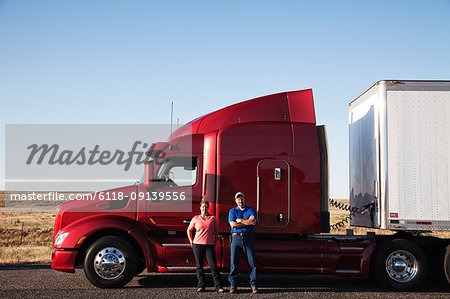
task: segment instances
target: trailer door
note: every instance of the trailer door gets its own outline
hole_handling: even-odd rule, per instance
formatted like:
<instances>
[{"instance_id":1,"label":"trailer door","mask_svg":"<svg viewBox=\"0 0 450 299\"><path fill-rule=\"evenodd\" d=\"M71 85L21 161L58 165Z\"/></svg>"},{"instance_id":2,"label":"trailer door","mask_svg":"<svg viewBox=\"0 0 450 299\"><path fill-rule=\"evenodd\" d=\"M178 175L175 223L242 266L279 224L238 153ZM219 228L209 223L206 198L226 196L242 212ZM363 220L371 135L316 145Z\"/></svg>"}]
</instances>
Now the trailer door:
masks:
<instances>
[{"instance_id":1,"label":"trailer door","mask_svg":"<svg viewBox=\"0 0 450 299\"><path fill-rule=\"evenodd\" d=\"M354 226L373 227L379 227L379 206L376 201L379 193L379 180L378 182L379 172L379 118L378 118L380 106L378 87L375 86L350 104L349 119L349 164L350 204L352 207L359 208L372 204L373 208L361 215L359 214L353 216L350 224Z\"/></svg>"},{"instance_id":2,"label":"trailer door","mask_svg":"<svg viewBox=\"0 0 450 299\"><path fill-rule=\"evenodd\" d=\"M259 162L257 171L258 175L257 186L257 203L258 225L265 227L280 227L288 225L290 214L290 168L288 162L280 160L263 160Z\"/></svg>"}]
</instances>

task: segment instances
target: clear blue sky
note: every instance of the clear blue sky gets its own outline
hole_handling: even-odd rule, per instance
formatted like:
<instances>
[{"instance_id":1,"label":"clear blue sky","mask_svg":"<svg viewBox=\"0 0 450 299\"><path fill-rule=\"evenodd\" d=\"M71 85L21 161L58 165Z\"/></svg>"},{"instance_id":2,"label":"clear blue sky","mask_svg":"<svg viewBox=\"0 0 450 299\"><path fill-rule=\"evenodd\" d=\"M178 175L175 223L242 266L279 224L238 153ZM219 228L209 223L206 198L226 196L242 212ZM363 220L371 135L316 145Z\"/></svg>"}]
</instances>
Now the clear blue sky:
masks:
<instances>
[{"instance_id":1,"label":"clear blue sky","mask_svg":"<svg viewBox=\"0 0 450 299\"><path fill-rule=\"evenodd\" d=\"M175 116L183 123L214 110L251 98L288 90L313 89L318 124L327 124L330 155L331 183L331 196L341 198L348 197L348 103L380 79L450 79L450 1L179 1L11 1L0 1L0 71L1 169L4 169L4 124L35 123L168 123L170 119L170 102L175 101Z\"/></svg>"}]
</instances>

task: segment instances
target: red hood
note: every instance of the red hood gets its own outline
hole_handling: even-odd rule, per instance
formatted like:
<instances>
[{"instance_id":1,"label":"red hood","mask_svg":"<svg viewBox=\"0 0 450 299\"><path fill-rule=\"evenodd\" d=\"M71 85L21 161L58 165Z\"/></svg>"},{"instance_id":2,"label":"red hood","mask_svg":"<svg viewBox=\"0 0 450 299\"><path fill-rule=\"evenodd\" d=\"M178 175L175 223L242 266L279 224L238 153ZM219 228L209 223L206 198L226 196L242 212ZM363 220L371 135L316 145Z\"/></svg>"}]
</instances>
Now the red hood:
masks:
<instances>
[{"instance_id":1,"label":"red hood","mask_svg":"<svg viewBox=\"0 0 450 299\"><path fill-rule=\"evenodd\" d=\"M54 236L54 240L59 231L64 229L66 226L89 216L101 214L113 214L115 215L119 214L124 215L129 218L135 218L136 212L136 200L132 200L130 196L132 192L136 192L138 186L132 185L93 193L83 196L83 200L73 200L63 203L57 208L55 220ZM106 200L109 192L110 199L111 197L112 199L114 192L117 197L120 192L123 196L123 200Z\"/></svg>"}]
</instances>

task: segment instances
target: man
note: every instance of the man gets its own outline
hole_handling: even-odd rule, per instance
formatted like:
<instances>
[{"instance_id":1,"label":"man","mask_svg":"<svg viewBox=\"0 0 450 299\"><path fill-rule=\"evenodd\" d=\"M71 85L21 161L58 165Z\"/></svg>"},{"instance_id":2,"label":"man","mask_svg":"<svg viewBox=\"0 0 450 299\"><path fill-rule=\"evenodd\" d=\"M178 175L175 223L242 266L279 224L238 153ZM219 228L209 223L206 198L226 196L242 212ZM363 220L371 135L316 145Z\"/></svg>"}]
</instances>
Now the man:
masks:
<instances>
[{"instance_id":1,"label":"man","mask_svg":"<svg viewBox=\"0 0 450 299\"><path fill-rule=\"evenodd\" d=\"M231 227L232 240L230 245L231 249L231 265L229 277L230 287L230 293L235 293L237 289L237 280L239 275L238 268L242 250L246 254L250 275L250 285L254 294L258 293L257 284L253 233L253 229L256 222L256 211L252 208L245 205L245 195L241 192L237 192L235 196L235 201L237 206L229 211L229 223Z\"/></svg>"}]
</instances>

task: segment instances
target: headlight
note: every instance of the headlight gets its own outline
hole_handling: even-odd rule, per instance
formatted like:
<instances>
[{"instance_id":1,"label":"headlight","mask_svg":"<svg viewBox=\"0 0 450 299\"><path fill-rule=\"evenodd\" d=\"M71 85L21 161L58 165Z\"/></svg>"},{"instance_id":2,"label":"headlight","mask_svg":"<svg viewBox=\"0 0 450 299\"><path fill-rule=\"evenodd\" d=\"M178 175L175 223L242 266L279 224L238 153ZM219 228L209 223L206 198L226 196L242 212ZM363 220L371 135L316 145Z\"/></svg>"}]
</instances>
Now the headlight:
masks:
<instances>
[{"instance_id":1,"label":"headlight","mask_svg":"<svg viewBox=\"0 0 450 299\"><path fill-rule=\"evenodd\" d=\"M54 243L54 246L57 246L61 244L68 235L70 233L62 233L58 234L58 235Z\"/></svg>"}]
</instances>

